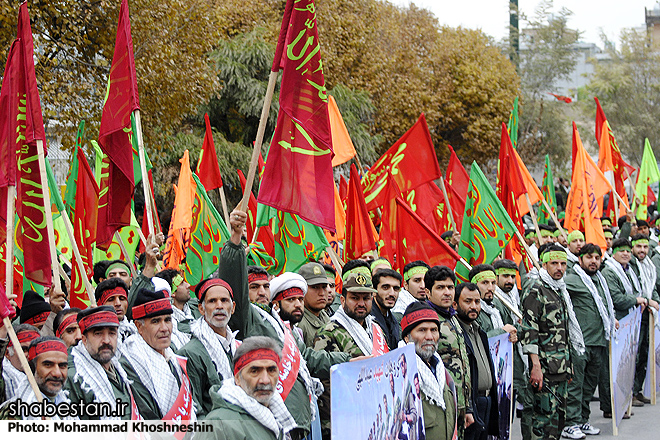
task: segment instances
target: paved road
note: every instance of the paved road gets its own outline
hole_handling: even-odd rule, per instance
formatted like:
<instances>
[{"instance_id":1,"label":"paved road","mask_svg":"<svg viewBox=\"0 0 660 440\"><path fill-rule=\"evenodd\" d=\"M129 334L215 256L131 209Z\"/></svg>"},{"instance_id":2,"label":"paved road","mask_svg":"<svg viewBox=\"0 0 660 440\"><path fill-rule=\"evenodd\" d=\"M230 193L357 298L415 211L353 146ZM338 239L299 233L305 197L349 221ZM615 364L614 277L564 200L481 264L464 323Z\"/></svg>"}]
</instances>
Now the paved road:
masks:
<instances>
[{"instance_id":1,"label":"paved road","mask_svg":"<svg viewBox=\"0 0 660 440\"><path fill-rule=\"evenodd\" d=\"M660 402L656 405L646 405L640 408L633 408L634 415L629 420L622 420L619 426L619 436L613 436L612 423L612 419L604 419L600 410L598 402L591 402L591 424L602 430L599 436L587 436L587 440L656 440L660 439ZM519 440L522 438L520 432L520 419L515 419L512 431L511 440Z\"/></svg>"}]
</instances>

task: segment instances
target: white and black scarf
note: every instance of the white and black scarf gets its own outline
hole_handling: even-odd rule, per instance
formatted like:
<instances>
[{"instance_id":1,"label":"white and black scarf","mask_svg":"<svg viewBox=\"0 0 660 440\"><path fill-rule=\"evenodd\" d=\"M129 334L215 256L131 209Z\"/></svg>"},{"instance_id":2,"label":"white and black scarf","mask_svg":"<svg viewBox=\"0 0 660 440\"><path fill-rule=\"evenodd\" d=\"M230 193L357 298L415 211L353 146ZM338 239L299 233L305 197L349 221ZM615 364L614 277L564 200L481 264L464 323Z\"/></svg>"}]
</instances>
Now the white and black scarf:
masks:
<instances>
[{"instance_id":1,"label":"white and black scarf","mask_svg":"<svg viewBox=\"0 0 660 440\"><path fill-rule=\"evenodd\" d=\"M437 360L435 375L426 362L416 353L416 363L420 379L420 387L429 402L434 405L438 406L445 410L446 406L444 399L444 388L446 384L445 368L442 360L437 353L433 353L433 357ZM405 341L400 340L397 347L406 347Z\"/></svg>"},{"instance_id":2,"label":"white and black scarf","mask_svg":"<svg viewBox=\"0 0 660 440\"><path fill-rule=\"evenodd\" d=\"M514 285L512 289L508 292L504 292L499 286L496 286L496 292L501 296L508 301L508 302L516 311L520 312L520 298L517 286ZM519 318L513 311L510 311L510 317L514 323L518 322Z\"/></svg>"},{"instance_id":3,"label":"white and black scarf","mask_svg":"<svg viewBox=\"0 0 660 440\"><path fill-rule=\"evenodd\" d=\"M138 333L135 324L131 321L130 322L126 316L119 322L118 335L118 346L121 344L132 335Z\"/></svg>"},{"instance_id":4,"label":"white and black scarf","mask_svg":"<svg viewBox=\"0 0 660 440\"><path fill-rule=\"evenodd\" d=\"M486 313L489 317L491 321L492 325L494 329L500 329L504 327L504 324L499 310L495 307L486 303L485 301L481 301L481 310Z\"/></svg>"},{"instance_id":5,"label":"white and black scarf","mask_svg":"<svg viewBox=\"0 0 660 440\"><path fill-rule=\"evenodd\" d=\"M91 357L82 341L71 349L71 355L76 371L75 376L71 379L75 381L80 380L81 388L87 392L91 392L94 396L94 402L101 402L108 403L115 408L116 404L116 399L109 379L106 371L102 365ZM118 357L114 356L110 361L114 367L119 380L130 391L130 382L123 368L118 361ZM101 417L101 420L121 420L121 417Z\"/></svg>"},{"instance_id":6,"label":"white and black scarf","mask_svg":"<svg viewBox=\"0 0 660 440\"><path fill-rule=\"evenodd\" d=\"M647 255L643 260L639 261L640 279L641 277L642 296L649 300L652 299L652 293L655 287L657 279L657 270L655 266ZM655 325L660 330L660 323L658 319L658 313L656 309L652 307L647 308L653 313Z\"/></svg>"},{"instance_id":7,"label":"white and black scarf","mask_svg":"<svg viewBox=\"0 0 660 440\"><path fill-rule=\"evenodd\" d=\"M255 399L250 396L232 380L226 380L222 385L218 392L221 397L228 402L242 408L255 419L265 427L274 433L275 437L279 438L281 433L288 437L289 432L298 426L287 408L278 392L274 391L268 407L264 406Z\"/></svg>"},{"instance_id":8,"label":"white and black scarf","mask_svg":"<svg viewBox=\"0 0 660 440\"><path fill-rule=\"evenodd\" d=\"M6 402L3 406L12 401L20 400L24 403L31 404L38 402L36 396L28 380L25 380L17 391L13 399ZM63 389L52 399L44 395L43 396L45 400L47 400L56 405L63 403L70 403L70 399L68 397L68 391ZM79 418L70 416L60 417L57 415L53 415L50 419L57 420L79 420ZM41 420L41 416L37 417L25 415L21 417L24 420Z\"/></svg>"},{"instance_id":9,"label":"white and black scarf","mask_svg":"<svg viewBox=\"0 0 660 440\"><path fill-rule=\"evenodd\" d=\"M25 373L17 369L13 366L8 358L3 357L3 376L5 384L5 389L6 399L9 400L14 396L25 381L27 381L27 377Z\"/></svg>"},{"instance_id":10,"label":"white and black scarf","mask_svg":"<svg viewBox=\"0 0 660 440\"><path fill-rule=\"evenodd\" d=\"M609 288L605 279L600 271L596 271L596 275L605 295L607 302L607 306L604 304L595 284L592 279L578 263L572 268L580 278L591 294L602 320L605 332L606 339L609 341L615 330L615 316Z\"/></svg>"},{"instance_id":11,"label":"white and black scarf","mask_svg":"<svg viewBox=\"0 0 660 440\"><path fill-rule=\"evenodd\" d=\"M605 264L615 272L623 284L626 295L631 295L635 297L639 296L643 294L640 282L637 276L630 266L628 266L628 271L626 272L621 264L613 258L609 258L605 260ZM629 313L633 312L635 307L629 308ZM627 273L631 275L629 279Z\"/></svg>"},{"instance_id":12,"label":"white and black scarf","mask_svg":"<svg viewBox=\"0 0 660 440\"><path fill-rule=\"evenodd\" d=\"M569 319L569 336L573 347L578 354L585 354L585 345L581 329L578 322L573 309L572 302L566 288L563 278L559 280L556 280L551 277L545 268L541 268L539 272L540 279L554 291L560 293L560 294L564 301Z\"/></svg>"},{"instance_id":13,"label":"white and black scarf","mask_svg":"<svg viewBox=\"0 0 660 440\"><path fill-rule=\"evenodd\" d=\"M179 350L186 344L190 341L190 335L179 331L176 322L173 322L171 338L171 341L177 351Z\"/></svg>"},{"instance_id":14,"label":"white and black scarf","mask_svg":"<svg viewBox=\"0 0 660 440\"><path fill-rule=\"evenodd\" d=\"M227 328L227 336L226 340L228 344L228 349L224 347L218 336L202 316L193 322L190 327L192 333L202 344L206 349L217 370L218 375L224 380L233 378L234 374L227 355L233 356L238 346L235 337L238 331L232 333L228 325Z\"/></svg>"},{"instance_id":15,"label":"white and black scarf","mask_svg":"<svg viewBox=\"0 0 660 440\"><path fill-rule=\"evenodd\" d=\"M373 344L373 325L375 322L373 315L368 315L365 319L365 328L354 319L347 315L343 307L339 307L331 319L342 325L348 332L351 336L364 355L370 356L372 354Z\"/></svg>"},{"instance_id":16,"label":"white and black scarf","mask_svg":"<svg viewBox=\"0 0 660 440\"><path fill-rule=\"evenodd\" d=\"M174 321L178 324L180 322L188 320L192 321L195 319L191 312L189 304L185 303L182 310L178 309L174 304L172 308L173 312L172 317Z\"/></svg>"}]
</instances>

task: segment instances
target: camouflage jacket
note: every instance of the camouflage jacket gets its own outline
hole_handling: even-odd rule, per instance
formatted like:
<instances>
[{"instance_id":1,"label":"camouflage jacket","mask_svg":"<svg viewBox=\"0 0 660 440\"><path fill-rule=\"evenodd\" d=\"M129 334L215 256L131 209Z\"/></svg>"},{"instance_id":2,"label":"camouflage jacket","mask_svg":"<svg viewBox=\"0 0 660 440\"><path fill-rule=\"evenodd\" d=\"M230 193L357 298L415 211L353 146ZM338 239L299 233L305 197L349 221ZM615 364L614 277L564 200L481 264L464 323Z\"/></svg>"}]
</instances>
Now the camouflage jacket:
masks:
<instances>
[{"instance_id":1,"label":"camouflage jacket","mask_svg":"<svg viewBox=\"0 0 660 440\"><path fill-rule=\"evenodd\" d=\"M314 340L314 349L318 351L337 352L347 353L353 357L363 356L364 354L358 346L348 331L339 323L331 320L323 327L319 330Z\"/></svg>"},{"instance_id":2,"label":"camouflage jacket","mask_svg":"<svg viewBox=\"0 0 660 440\"><path fill-rule=\"evenodd\" d=\"M521 309L523 316L521 341L524 354L537 354L544 375L551 381L560 381L569 379L572 375L572 361L570 355L570 345L568 325L569 320L567 309L561 294L556 292L539 279L529 291L523 293L521 300Z\"/></svg>"}]
</instances>

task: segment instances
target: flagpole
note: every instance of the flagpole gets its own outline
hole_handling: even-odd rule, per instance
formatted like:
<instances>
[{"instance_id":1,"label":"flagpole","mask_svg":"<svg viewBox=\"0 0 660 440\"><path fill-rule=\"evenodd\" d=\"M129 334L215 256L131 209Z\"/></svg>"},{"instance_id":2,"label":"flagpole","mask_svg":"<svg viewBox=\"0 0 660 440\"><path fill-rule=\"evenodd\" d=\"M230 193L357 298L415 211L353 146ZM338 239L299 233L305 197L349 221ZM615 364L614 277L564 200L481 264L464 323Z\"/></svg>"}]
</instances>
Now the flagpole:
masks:
<instances>
[{"instance_id":1,"label":"flagpole","mask_svg":"<svg viewBox=\"0 0 660 440\"><path fill-rule=\"evenodd\" d=\"M16 186L14 185L7 186L7 199L6 236L6 250L5 254L6 262L5 268L6 284L6 290L7 294L13 292L14 258L14 242L15 238L14 229Z\"/></svg>"},{"instance_id":2,"label":"flagpole","mask_svg":"<svg viewBox=\"0 0 660 440\"><path fill-rule=\"evenodd\" d=\"M529 196L529 195L526 191L525 196L528 208L530 211L530 216L532 219L535 228L539 238L540 241L541 237L541 234L537 219L536 220L536 215L533 209Z\"/></svg>"},{"instance_id":3,"label":"flagpole","mask_svg":"<svg viewBox=\"0 0 660 440\"><path fill-rule=\"evenodd\" d=\"M153 206L152 201L153 203L151 192L149 187L147 170L146 169L146 162L144 148L140 114L140 110L136 108L133 112L135 120L137 140L138 140L138 152L142 177L142 183L145 201L149 233L154 234L155 230L154 225Z\"/></svg>"},{"instance_id":4,"label":"flagpole","mask_svg":"<svg viewBox=\"0 0 660 440\"><path fill-rule=\"evenodd\" d=\"M513 305L511 305L509 301L502 297L499 293L495 292L494 291L494 296L500 300L503 304L506 307L512 312L520 319L524 318L523 317L520 311L516 309ZM472 269L472 266L462 257L460 257L459 262L465 266L468 270L468 271Z\"/></svg>"},{"instance_id":5,"label":"flagpole","mask_svg":"<svg viewBox=\"0 0 660 440\"><path fill-rule=\"evenodd\" d=\"M229 228L230 227L230 223L228 209L226 200L226 196L224 190L224 186L220 186L218 189L220 194L221 202L225 219L226 224Z\"/></svg>"},{"instance_id":6,"label":"flagpole","mask_svg":"<svg viewBox=\"0 0 660 440\"><path fill-rule=\"evenodd\" d=\"M59 256L59 263L60 261L59 269L59 273L62 279L69 285L71 284L71 280L69 276L66 273L62 265L63 264L68 264L70 268L71 266L70 262L65 261L67 260L61 256L63 255L61 253Z\"/></svg>"},{"instance_id":7,"label":"flagpole","mask_svg":"<svg viewBox=\"0 0 660 440\"><path fill-rule=\"evenodd\" d=\"M126 246L123 239L120 234L119 231L115 231L115 238L119 245L121 251L126 257L129 261L127 262L130 268L131 272L133 278L136 279L138 275L135 268L133 263L131 261L131 256L128 254Z\"/></svg>"},{"instance_id":8,"label":"flagpole","mask_svg":"<svg viewBox=\"0 0 660 440\"><path fill-rule=\"evenodd\" d=\"M242 199L238 207L239 210L245 212L249 201L249 195L251 192L254 181L259 155L261 149L269 112L279 71L270 71L269 80L259 123L256 139L254 145L244 191Z\"/></svg>"},{"instance_id":9,"label":"flagpole","mask_svg":"<svg viewBox=\"0 0 660 440\"><path fill-rule=\"evenodd\" d=\"M543 196L541 200L541 201L551 217L559 229L564 239L567 240L567 235L566 231L561 225L556 215L551 208Z\"/></svg>"},{"instance_id":10,"label":"flagpole","mask_svg":"<svg viewBox=\"0 0 660 440\"><path fill-rule=\"evenodd\" d=\"M44 214L46 222L48 245L50 253L52 274L52 284L56 293L62 293L60 283L56 281L59 280L59 274L57 254L55 246L55 240L51 206L50 201L46 171L44 147L43 140L39 139L36 141L38 160L40 171L40 176L43 198Z\"/></svg>"},{"instance_id":11,"label":"flagpole","mask_svg":"<svg viewBox=\"0 0 660 440\"><path fill-rule=\"evenodd\" d=\"M448 209L448 213L452 226L453 231L458 231L456 223L453 214L453 212L444 183L444 179L441 175L440 179L440 186L445 199L446 205Z\"/></svg>"},{"instance_id":12,"label":"flagpole","mask_svg":"<svg viewBox=\"0 0 660 440\"><path fill-rule=\"evenodd\" d=\"M66 212L66 211L60 213L64 220L65 228L70 241L75 261L84 283L86 291L92 307L96 307L96 303L94 291L86 275L86 272L74 234L73 226Z\"/></svg>"},{"instance_id":13,"label":"flagpole","mask_svg":"<svg viewBox=\"0 0 660 440\"><path fill-rule=\"evenodd\" d=\"M332 262L336 269L341 271L343 269L343 265L339 257L335 251L332 247L333 246L328 246L327 245L326 250L329 255Z\"/></svg>"},{"instance_id":14,"label":"flagpole","mask_svg":"<svg viewBox=\"0 0 660 440\"><path fill-rule=\"evenodd\" d=\"M520 233L516 227L515 232L515 233L519 240L523 246L527 254L527 256L532 262L535 267L539 270L540 270L540 266L538 262L533 256L531 253L531 251L524 238Z\"/></svg>"}]
</instances>

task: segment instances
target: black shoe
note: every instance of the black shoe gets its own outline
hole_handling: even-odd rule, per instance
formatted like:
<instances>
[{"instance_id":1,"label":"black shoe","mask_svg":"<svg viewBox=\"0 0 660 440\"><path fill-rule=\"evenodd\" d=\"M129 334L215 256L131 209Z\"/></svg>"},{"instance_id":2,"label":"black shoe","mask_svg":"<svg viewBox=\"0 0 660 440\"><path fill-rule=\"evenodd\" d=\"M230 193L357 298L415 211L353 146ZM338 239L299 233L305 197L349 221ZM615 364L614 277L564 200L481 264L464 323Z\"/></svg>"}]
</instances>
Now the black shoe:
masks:
<instances>
[{"instance_id":1,"label":"black shoe","mask_svg":"<svg viewBox=\"0 0 660 440\"><path fill-rule=\"evenodd\" d=\"M610 412L603 412L603 417L607 419L611 419L612 417L612 413Z\"/></svg>"},{"instance_id":2,"label":"black shoe","mask_svg":"<svg viewBox=\"0 0 660 440\"><path fill-rule=\"evenodd\" d=\"M634 398L644 403L645 404L650 404L651 402L651 400L647 398L640 392L638 394L634 396Z\"/></svg>"},{"instance_id":3,"label":"black shoe","mask_svg":"<svg viewBox=\"0 0 660 440\"><path fill-rule=\"evenodd\" d=\"M642 407L646 404L641 400L640 401L637 397L633 397L632 402L632 406L635 407Z\"/></svg>"}]
</instances>

